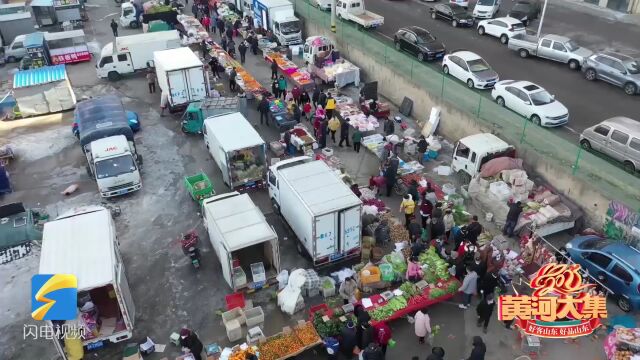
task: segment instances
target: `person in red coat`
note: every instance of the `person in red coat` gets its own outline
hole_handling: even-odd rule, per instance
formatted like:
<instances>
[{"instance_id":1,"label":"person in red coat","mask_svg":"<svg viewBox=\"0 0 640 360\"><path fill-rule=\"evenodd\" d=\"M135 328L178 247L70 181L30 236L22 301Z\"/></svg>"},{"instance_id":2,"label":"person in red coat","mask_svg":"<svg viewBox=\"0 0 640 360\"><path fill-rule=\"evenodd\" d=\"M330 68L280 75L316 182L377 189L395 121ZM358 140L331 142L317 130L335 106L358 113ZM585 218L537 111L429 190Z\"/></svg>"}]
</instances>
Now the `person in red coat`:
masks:
<instances>
[{"instance_id":1,"label":"person in red coat","mask_svg":"<svg viewBox=\"0 0 640 360\"><path fill-rule=\"evenodd\" d=\"M298 87L300 86L295 85L291 92L294 100L296 104L300 105L300 99L302 92L302 90Z\"/></svg>"},{"instance_id":2,"label":"person in red coat","mask_svg":"<svg viewBox=\"0 0 640 360\"><path fill-rule=\"evenodd\" d=\"M386 354L388 344L391 339L392 335L391 329L386 322L382 321L374 325L374 332L376 341L380 346L382 350L383 354Z\"/></svg>"}]
</instances>

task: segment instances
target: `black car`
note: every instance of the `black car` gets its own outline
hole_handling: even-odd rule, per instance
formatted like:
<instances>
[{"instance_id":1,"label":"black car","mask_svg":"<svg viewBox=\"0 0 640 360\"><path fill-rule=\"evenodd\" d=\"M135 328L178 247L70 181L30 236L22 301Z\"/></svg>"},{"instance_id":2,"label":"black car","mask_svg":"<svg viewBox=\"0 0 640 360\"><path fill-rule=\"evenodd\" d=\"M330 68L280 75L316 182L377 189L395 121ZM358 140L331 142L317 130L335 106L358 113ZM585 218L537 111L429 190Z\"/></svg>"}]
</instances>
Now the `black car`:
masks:
<instances>
[{"instance_id":1,"label":"black car","mask_svg":"<svg viewBox=\"0 0 640 360\"><path fill-rule=\"evenodd\" d=\"M416 26L412 26L399 29L394 36L394 43L397 50L404 50L417 56L419 61L441 59L444 55L445 51L445 47L443 43L436 40L436 38L427 30Z\"/></svg>"},{"instance_id":2,"label":"black car","mask_svg":"<svg viewBox=\"0 0 640 360\"><path fill-rule=\"evenodd\" d=\"M538 18L540 11L540 4L535 1L517 1L513 6L509 12L508 16L519 20L526 26L533 20Z\"/></svg>"},{"instance_id":3,"label":"black car","mask_svg":"<svg viewBox=\"0 0 640 360\"><path fill-rule=\"evenodd\" d=\"M438 4L430 8L431 15L432 19L440 19L450 21L453 27L470 27L474 25L474 20L471 14L465 8L455 4Z\"/></svg>"}]
</instances>

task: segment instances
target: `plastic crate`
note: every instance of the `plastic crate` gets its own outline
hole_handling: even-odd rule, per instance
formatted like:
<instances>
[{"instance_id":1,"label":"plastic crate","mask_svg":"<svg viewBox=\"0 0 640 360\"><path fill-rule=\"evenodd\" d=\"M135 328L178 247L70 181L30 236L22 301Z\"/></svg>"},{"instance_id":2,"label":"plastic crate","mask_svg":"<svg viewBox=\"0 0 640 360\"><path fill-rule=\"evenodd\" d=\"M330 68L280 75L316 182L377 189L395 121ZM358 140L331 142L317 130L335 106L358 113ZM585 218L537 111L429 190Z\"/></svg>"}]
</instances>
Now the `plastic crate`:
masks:
<instances>
[{"instance_id":1,"label":"plastic crate","mask_svg":"<svg viewBox=\"0 0 640 360\"><path fill-rule=\"evenodd\" d=\"M243 309L239 307L236 307L226 312L223 312L222 315L223 324L226 326L231 321L235 320L239 321L241 325L245 323L245 317Z\"/></svg>"},{"instance_id":2,"label":"plastic crate","mask_svg":"<svg viewBox=\"0 0 640 360\"><path fill-rule=\"evenodd\" d=\"M253 327L264 322L264 313L261 307L259 306L244 311L244 316L247 327Z\"/></svg>"},{"instance_id":3,"label":"plastic crate","mask_svg":"<svg viewBox=\"0 0 640 360\"><path fill-rule=\"evenodd\" d=\"M231 320L230 322L225 325L227 336L229 340L233 342L236 341L240 340L242 337L242 330L240 322L237 320Z\"/></svg>"},{"instance_id":4,"label":"plastic crate","mask_svg":"<svg viewBox=\"0 0 640 360\"><path fill-rule=\"evenodd\" d=\"M361 284L365 285L368 284L378 282L381 280L381 276L380 269L374 266L370 266L365 268L360 272L360 278ZM364 275L367 270L369 273L368 275Z\"/></svg>"},{"instance_id":5,"label":"plastic crate","mask_svg":"<svg viewBox=\"0 0 640 360\"><path fill-rule=\"evenodd\" d=\"M320 287L320 279L318 275L314 270L310 269L306 271L306 277L307 279L304 285L305 289L316 289Z\"/></svg>"},{"instance_id":6,"label":"plastic crate","mask_svg":"<svg viewBox=\"0 0 640 360\"><path fill-rule=\"evenodd\" d=\"M248 345L253 346L251 345L256 345L259 343L261 339L265 339L265 337L260 327L254 327L249 329L246 337L246 341Z\"/></svg>"},{"instance_id":7,"label":"plastic crate","mask_svg":"<svg viewBox=\"0 0 640 360\"><path fill-rule=\"evenodd\" d=\"M329 307L328 305L323 303L323 304L316 305L311 307L309 311L309 320L313 322L314 314L317 312L321 312L322 314L326 315L331 318L333 316L333 312Z\"/></svg>"},{"instance_id":8,"label":"plastic crate","mask_svg":"<svg viewBox=\"0 0 640 360\"><path fill-rule=\"evenodd\" d=\"M232 293L234 294L227 295L225 296L225 300L227 308L227 310L231 310L235 308L239 308L243 309L245 307L245 303L244 294L240 293Z\"/></svg>"},{"instance_id":9,"label":"plastic crate","mask_svg":"<svg viewBox=\"0 0 640 360\"><path fill-rule=\"evenodd\" d=\"M253 282L264 282L266 281L266 277L265 268L263 262L258 262L260 263L255 263L250 265L252 276Z\"/></svg>"},{"instance_id":10,"label":"plastic crate","mask_svg":"<svg viewBox=\"0 0 640 360\"><path fill-rule=\"evenodd\" d=\"M232 277L234 286L238 287L244 285L248 282L247 281L246 275L244 271L241 267L234 267Z\"/></svg>"}]
</instances>

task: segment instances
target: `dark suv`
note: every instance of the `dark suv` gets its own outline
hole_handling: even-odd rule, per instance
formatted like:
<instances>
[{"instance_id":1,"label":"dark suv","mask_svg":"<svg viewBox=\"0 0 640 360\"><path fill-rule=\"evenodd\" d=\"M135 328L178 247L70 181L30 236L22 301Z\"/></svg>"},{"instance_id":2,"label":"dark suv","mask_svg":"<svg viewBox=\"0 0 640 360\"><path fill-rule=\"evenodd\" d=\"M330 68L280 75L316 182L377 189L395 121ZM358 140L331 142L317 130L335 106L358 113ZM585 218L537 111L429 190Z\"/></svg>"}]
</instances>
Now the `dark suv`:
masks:
<instances>
[{"instance_id":1,"label":"dark suv","mask_svg":"<svg viewBox=\"0 0 640 360\"><path fill-rule=\"evenodd\" d=\"M408 27L399 29L394 36L394 43L397 50L404 50L417 56L419 61L441 59L445 53L445 47L443 43L436 40L436 39L428 30L415 26Z\"/></svg>"},{"instance_id":2,"label":"dark suv","mask_svg":"<svg viewBox=\"0 0 640 360\"><path fill-rule=\"evenodd\" d=\"M605 81L622 88L627 95L634 95L640 93L640 60L623 54L611 52L601 52L593 55L586 59L582 67L586 79L590 81L599 80Z\"/></svg>"}]
</instances>

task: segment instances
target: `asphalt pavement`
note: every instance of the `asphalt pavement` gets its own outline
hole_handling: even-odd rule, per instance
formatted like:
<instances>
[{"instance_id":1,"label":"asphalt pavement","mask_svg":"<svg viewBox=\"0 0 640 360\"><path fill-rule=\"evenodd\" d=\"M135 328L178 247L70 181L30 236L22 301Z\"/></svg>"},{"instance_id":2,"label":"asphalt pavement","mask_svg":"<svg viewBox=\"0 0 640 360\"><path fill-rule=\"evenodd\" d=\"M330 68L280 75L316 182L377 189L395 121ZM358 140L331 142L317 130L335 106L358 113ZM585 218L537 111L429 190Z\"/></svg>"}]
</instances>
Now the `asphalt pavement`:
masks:
<instances>
[{"instance_id":1,"label":"asphalt pavement","mask_svg":"<svg viewBox=\"0 0 640 360\"><path fill-rule=\"evenodd\" d=\"M625 116L638 119L640 111L640 95L628 96L620 88L601 82L590 82L584 79L582 72L570 70L567 65L548 60L533 58L521 59L515 51L510 50L496 38L478 35L476 28L453 28L449 22L430 19L429 8L438 2L423 2L419 0L390 1L385 0L371 0L366 3L367 9L385 17L385 24L374 31L375 35L391 41L395 32L402 26L420 26L429 30L440 40L444 42L448 50L464 49L479 53L499 74L501 79L529 80L543 86L570 110L570 122L562 129L552 129L571 141L577 141L578 134L586 128L608 118L615 116ZM556 0L548 4L541 34L550 33L567 36L573 39L580 45L595 51L607 49L620 51L628 53L640 51L640 29L637 25L621 22L606 16L580 11L561 0ZM507 0L502 2L498 16L505 16L514 2ZM536 31L538 27L538 19L528 26L529 30ZM440 63L436 62L428 65L440 68ZM490 91L486 90L481 92L490 98ZM475 1L470 2L469 11L472 11Z\"/></svg>"}]
</instances>

